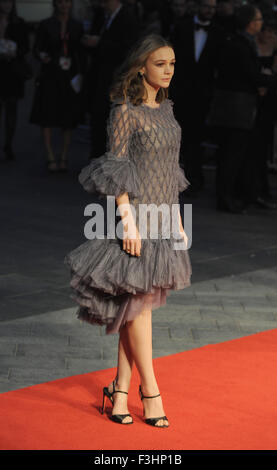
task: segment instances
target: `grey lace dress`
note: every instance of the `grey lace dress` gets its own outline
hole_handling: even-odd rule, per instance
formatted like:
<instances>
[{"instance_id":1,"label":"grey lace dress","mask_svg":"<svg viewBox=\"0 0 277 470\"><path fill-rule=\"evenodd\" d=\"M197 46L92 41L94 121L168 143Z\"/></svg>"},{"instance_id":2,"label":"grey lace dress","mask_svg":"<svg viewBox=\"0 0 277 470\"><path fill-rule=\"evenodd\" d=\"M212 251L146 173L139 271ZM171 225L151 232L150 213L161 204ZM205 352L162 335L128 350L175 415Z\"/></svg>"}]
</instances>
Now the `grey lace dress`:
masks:
<instances>
[{"instance_id":1,"label":"grey lace dress","mask_svg":"<svg viewBox=\"0 0 277 470\"><path fill-rule=\"evenodd\" d=\"M158 222L155 230L150 232L150 215L144 216L144 236L141 241L141 254L138 258L123 250L122 237L107 237L90 239L66 255L64 262L70 269L71 278L70 285L73 291L72 297L78 304L77 318L91 324L106 325L106 334L117 333L126 322L132 320L144 309L154 310L165 304L169 292L190 286L191 266L188 250L175 248L178 238L173 228L173 211L164 217L158 212ZM181 129L174 116L172 100L166 99L156 109L144 104L134 106L129 99L123 104L118 100L112 103L107 126L108 138L106 153L94 160L80 171L79 181L85 190L91 193L97 193L101 199L112 195L115 199L127 191L130 202L135 209L137 227L139 227L140 219L139 205L144 204L167 205L170 209L173 204L179 204L179 192L184 191L190 184L179 164L179 155L181 136Z\"/></svg>"}]
</instances>

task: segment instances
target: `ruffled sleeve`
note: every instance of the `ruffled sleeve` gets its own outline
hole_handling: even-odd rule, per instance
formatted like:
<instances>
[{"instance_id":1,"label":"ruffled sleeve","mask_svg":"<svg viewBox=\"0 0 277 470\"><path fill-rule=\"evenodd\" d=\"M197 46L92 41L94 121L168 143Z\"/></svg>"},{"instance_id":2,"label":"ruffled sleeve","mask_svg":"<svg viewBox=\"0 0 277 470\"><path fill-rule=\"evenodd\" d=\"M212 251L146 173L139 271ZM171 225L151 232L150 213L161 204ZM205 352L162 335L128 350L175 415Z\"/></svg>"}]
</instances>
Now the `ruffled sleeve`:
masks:
<instances>
[{"instance_id":1,"label":"ruffled sleeve","mask_svg":"<svg viewBox=\"0 0 277 470\"><path fill-rule=\"evenodd\" d=\"M184 172L179 163L178 163L176 167L176 178L178 186L178 192L182 192L187 189L190 184L191 184L187 179ZM172 99L167 98L166 102L167 102L171 114L175 121L177 122L175 118L173 109L174 107L174 103ZM181 132L181 127L180 130Z\"/></svg>"},{"instance_id":2,"label":"ruffled sleeve","mask_svg":"<svg viewBox=\"0 0 277 470\"><path fill-rule=\"evenodd\" d=\"M190 184L191 184L187 179L185 175L184 171L180 166L180 164L178 164L176 172L177 174L176 173L178 184L178 191L181 192L182 192L187 189Z\"/></svg>"},{"instance_id":3,"label":"ruffled sleeve","mask_svg":"<svg viewBox=\"0 0 277 470\"><path fill-rule=\"evenodd\" d=\"M108 142L106 153L95 159L87 166L83 168L79 176L79 181L85 190L91 193L97 193L102 197L108 195L118 197L126 192L132 197L138 197L140 193L140 186L135 163L130 159L129 150L129 144L134 128L133 120L131 115L129 103L120 104L116 102L112 105L107 125Z\"/></svg>"}]
</instances>

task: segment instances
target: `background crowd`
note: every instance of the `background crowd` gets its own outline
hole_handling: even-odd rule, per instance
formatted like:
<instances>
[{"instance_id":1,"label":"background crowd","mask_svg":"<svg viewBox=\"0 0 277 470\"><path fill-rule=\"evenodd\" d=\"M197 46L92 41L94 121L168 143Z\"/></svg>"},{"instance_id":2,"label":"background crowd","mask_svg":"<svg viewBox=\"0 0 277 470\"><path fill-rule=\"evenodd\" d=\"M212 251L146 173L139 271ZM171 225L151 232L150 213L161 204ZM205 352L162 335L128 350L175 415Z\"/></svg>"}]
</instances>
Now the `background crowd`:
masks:
<instances>
[{"instance_id":1,"label":"background crowd","mask_svg":"<svg viewBox=\"0 0 277 470\"><path fill-rule=\"evenodd\" d=\"M16 133L17 109L18 102L24 95L24 83L34 75L27 58L30 51L40 64L40 70L34 81L35 87L29 123L41 126L48 170L52 173L67 171L67 157L73 130L90 115L91 147L90 158L99 158L106 150L106 123L110 108L109 89L117 69L133 44L140 36L152 33L160 34L172 42L176 58L175 72L169 94L174 103L175 116L182 128L180 162L191 185L183 195L194 198L205 186L203 167L207 142L216 149L216 208L220 210L242 214L250 203L267 210L276 210L277 206L273 199L268 177L274 158L274 130L277 117L277 9L273 0L266 0L246 3L241 0L91 0L90 17L83 22L72 17L72 0L53 0L53 14L39 23L35 30L34 41L30 41L30 28L27 22L17 16L15 0L0 0L0 112L2 116L5 159L15 159L13 144ZM57 162L52 144L52 128L62 129L62 151Z\"/></svg>"}]
</instances>

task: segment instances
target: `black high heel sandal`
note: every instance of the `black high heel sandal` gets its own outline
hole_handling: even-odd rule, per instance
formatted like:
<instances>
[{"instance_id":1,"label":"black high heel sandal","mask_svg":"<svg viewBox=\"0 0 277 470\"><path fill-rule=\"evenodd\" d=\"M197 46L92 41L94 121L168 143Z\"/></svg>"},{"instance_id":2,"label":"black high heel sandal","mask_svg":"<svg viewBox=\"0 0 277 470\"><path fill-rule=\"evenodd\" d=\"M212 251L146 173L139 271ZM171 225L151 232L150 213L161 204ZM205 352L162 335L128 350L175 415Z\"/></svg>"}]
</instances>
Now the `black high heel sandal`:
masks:
<instances>
[{"instance_id":1,"label":"black high heel sandal","mask_svg":"<svg viewBox=\"0 0 277 470\"><path fill-rule=\"evenodd\" d=\"M103 390L103 402L101 412L103 415L104 413L107 396L109 398L112 404L114 404L113 395L115 393L124 393L128 395L128 392L117 390L115 390L115 384L116 380L113 380L113 392L111 393L109 392L108 387L104 387ZM109 418L113 421L117 423L124 424L133 424L133 421L127 422L123 422L123 419L128 416L132 417L129 413L127 414L119 414L111 415Z\"/></svg>"},{"instance_id":2,"label":"black high heel sandal","mask_svg":"<svg viewBox=\"0 0 277 470\"><path fill-rule=\"evenodd\" d=\"M155 427L162 428L169 427L169 424L165 424L161 426L156 424L159 420L163 419L168 421L168 418L165 416L161 416L163 417L147 418L145 420L146 423ZM139 385L139 392L141 400L142 400L145 398L154 398L160 396L160 394L153 396L144 396L141 389L141 385ZM143 411L143 416L145 415L145 411Z\"/></svg>"}]
</instances>

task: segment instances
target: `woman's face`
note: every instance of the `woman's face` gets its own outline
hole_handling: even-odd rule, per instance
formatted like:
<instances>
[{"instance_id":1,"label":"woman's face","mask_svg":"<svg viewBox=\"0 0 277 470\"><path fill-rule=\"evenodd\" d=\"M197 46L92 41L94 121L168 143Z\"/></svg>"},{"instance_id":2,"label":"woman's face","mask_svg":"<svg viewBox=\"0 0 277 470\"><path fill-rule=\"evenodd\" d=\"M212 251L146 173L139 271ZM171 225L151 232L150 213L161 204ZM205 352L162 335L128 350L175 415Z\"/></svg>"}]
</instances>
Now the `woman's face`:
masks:
<instances>
[{"instance_id":1,"label":"woman's face","mask_svg":"<svg viewBox=\"0 0 277 470\"><path fill-rule=\"evenodd\" d=\"M14 1L15 0L0 0L0 13L5 14L7 15L11 13L13 7Z\"/></svg>"},{"instance_id":2,"label":"woman's face","mask_svg":"<svg viewBox=\"0 0 277 470\"><path fill-rule=\"evenodd\" d=\"M173 75L174 74L175 56L173 49L170 47L166 46L158 49L151 53L148 58L145 65L141 70L147 83L155 88L168 88Z\"/></svg>"},{"instance_id":3,"label":"woman's face","mask_svg":"<svg viewBox=\"0 0 277 470\"><path fill-rule=\"evenodd\" d=\"M55 5L56 11L60 14L66 14L70 12L72 5L72 0L57 0L55 1Z\"/></svg>"}]
</instances>

